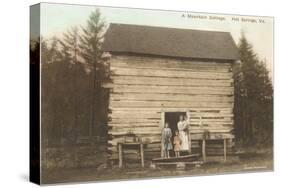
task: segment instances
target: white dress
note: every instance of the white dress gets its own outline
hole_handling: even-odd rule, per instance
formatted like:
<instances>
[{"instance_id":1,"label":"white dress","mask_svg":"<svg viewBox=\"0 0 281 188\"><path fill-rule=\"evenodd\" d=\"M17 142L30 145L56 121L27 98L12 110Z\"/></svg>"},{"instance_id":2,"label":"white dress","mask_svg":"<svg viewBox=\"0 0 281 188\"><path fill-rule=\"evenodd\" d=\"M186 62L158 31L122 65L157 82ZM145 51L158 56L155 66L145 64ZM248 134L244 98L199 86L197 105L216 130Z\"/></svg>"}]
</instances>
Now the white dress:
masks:
<instances>
[{"instance_id":1,"label":"white dress","mask_svg":"<svg viewBox=\"0 0 281 188\"><path fill-rule=\"evenodd\" d=\"M183 151L188 151L190 149L189 142L188 134L186 128L187 130L188 126L187 128L188 124L186 121L179 121L177 125L179 132L179 136L181 140L181 145L180 150Z\"/></svg>"}]
</instances>

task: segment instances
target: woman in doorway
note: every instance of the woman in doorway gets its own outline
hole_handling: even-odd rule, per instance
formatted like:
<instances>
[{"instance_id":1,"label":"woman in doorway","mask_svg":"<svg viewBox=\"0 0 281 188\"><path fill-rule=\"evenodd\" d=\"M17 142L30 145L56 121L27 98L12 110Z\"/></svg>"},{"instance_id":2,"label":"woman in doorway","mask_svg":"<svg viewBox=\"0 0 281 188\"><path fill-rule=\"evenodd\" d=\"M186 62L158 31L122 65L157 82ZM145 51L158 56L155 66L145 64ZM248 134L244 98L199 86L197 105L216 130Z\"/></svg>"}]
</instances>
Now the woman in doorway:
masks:
<instances>
[{"instance_id":1,"label":"woman in doorway","mask_svg":"<svg viewBox=\"0 0 281 188\"><path fill-rule=\"evenodd\" d=\"M190 113L191 112L187 111L185 116L184 117L186 125L186 131L188 139L188 148L189 148L188 152L191 153L191 139L189 126L190 124Z\"/></svg>"},{"instance_id":2,"label":"woman in doorway","mask_svg":"<svg viewBox=\"0 0 281 188\"><path fill-rule=\"evenodd\" d=\"M180 151L183 152L189 152L190 148L189 141L188 133L189 119L189 113L187 113L187 117L185 117L182 115L180 115L180 117L179 121L177 125L179 132L179 136L181 140L181 144Z\"/></svg>"}]
</instances>

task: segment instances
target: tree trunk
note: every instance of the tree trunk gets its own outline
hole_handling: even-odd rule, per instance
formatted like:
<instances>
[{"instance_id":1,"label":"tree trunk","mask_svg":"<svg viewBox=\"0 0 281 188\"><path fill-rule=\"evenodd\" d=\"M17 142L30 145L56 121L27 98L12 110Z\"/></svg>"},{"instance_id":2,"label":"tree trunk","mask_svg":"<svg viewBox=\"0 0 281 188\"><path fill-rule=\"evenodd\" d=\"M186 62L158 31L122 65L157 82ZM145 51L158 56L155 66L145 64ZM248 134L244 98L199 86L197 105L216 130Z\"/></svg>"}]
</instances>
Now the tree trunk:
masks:
<instances>
[{"instance_id":1,"label":"tree trunk","mask_svg":"<svg viewBox=\"0 0 281 188\"><path fill-rule=\"evenodd\" d=\"M78 124L77 126L78 118L78 113L77 106L78 108L77 101L78 86L77 81L77 55L76 55L77 53L75 49L74 56L74 62L75 66L73 67L75 68L74 73L74 129L71 131L74 131L74 134L77 134L77 130ZM76 137L75 139L75 144L76 142Z\"/></svg>"},{"instance_id":2,"label":"tree trunk","mask_svg":"<svg viewBox=\"0 0 281 188\"><path fill-rule=\"evenodd\" d=\"M90 110L90 138L92 141L93 137L93 133L95 124L95 110L96 100L95 102L96 98L96 60L94 60L93 63L92 77L91 84L91 93Z\"/></svg>"},{"instance_id":3,"label":"tree trunk","mask_svg":"<svg viewBox=\"0 0 281 188\"><path fill-rule=\"evenodd\" d=\"M93 106L93 102L94 104L93 97L94 94L93 89L93 84L94 86L93 79L94 81L93 71L91 76L90 83L90 114L89 112L90 117L89 132L89 136L92 141L92 136L93 130L92 132L93 126L93 119L94 121L93 114L94 109Z\"/></svg>"}]
</instances>

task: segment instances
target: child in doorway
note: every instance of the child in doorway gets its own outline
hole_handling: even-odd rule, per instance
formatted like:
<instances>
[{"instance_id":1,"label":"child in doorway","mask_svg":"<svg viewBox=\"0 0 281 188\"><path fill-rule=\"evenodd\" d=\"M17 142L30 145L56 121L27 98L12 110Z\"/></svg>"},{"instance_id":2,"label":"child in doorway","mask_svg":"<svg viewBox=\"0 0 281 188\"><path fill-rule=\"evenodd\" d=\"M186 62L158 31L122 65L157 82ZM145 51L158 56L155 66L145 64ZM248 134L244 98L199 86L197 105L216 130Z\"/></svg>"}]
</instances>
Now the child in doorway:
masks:
<instances>
[{"instance_id":1,"label":"child in doorway","mask_svg":"<svg viewBox=\"0 0 281 188\"><path fill-rule=\"evenodd\" d=\"M172 151L172 145L171 141L172 133L171 128L170 130L169 125L166 121L165 126L162 131L162 146L164 154L165 159L166 158L169 158L170 157L169 152L171 149Z\"/></svg>"},{"instance_id":2,"label":"child in doorway","mask_svg":"<svg viewBox=\"0 0 281 188\"><path fill-rule=\"evenodd\" d=\"M175 132L175 136L173 141L174 147L175 156L178 157L180 156L181 140L179 136L179 132L177 129Z\"/></svg>"}]
</instances>

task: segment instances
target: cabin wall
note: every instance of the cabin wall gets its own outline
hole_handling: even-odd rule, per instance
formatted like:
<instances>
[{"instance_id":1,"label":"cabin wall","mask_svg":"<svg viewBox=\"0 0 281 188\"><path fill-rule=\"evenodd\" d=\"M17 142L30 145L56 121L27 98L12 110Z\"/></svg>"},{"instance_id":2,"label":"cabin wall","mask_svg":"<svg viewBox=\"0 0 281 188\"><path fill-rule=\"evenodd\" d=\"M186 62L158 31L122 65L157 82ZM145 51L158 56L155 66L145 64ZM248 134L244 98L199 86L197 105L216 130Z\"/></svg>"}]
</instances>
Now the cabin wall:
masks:
<instances>
[{"instance_id":1,"label":"cabin wall","mask_svg":"<svg viewBox=\"0 0 281 188\"><path fill-rule=\"evenodd\" d=\"M142 138L142 140L150 142L145 149L145 158L160 157L160 138L163 122L164 112L178 112L190 110L191 114L191 125L190 129L193 141L192 144L192 149L200 148L200 144L196 139L202 138L203 132L206 130L215 135L222 135L234 139L233 132L234 125L233 118L234 94L232 64L230 63L202 62L198 61L178 60L166 58L153 58L149 57L112 55L110 62L110 68L112 72L111 80L113 84L110 92L108 132L109 136L108 144L109 158L117 158L117 142L122 141L128 132L132 132ZM223 145L219 144L213 144L214 152ZM134 155L136 151L127 151L126 156ZM234 142L230 140L228 144L229 149L233 146ZM203 125L199 127L199 119L201 115ZM206 152L212 152L211 149Z\"/></svg>"}]
</instances>

